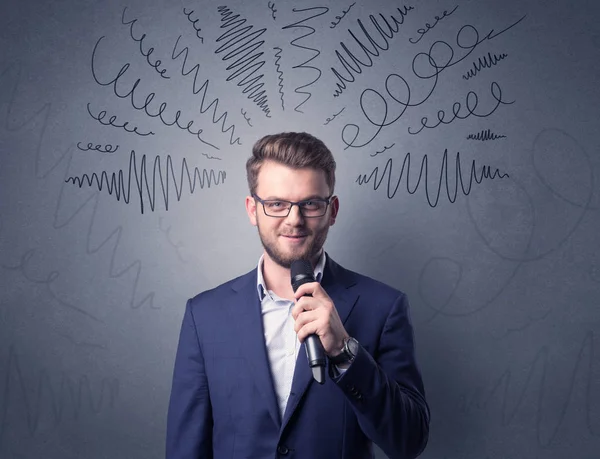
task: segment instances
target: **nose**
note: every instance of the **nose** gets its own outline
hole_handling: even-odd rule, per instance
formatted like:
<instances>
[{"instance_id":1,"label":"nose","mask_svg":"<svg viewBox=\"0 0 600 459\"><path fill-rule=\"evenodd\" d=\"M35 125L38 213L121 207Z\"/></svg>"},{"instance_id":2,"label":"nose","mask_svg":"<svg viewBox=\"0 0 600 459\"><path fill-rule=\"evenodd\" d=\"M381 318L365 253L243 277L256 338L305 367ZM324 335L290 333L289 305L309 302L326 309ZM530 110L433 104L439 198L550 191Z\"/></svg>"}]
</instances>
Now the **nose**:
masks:
<instances>
[{"instance_id":1,"label":"nose","mask_svg":"<svg viewBox=\"0 0 600 459\"><path fill-rule=\"evenodd\" d=\"M291 225L296 226L301 224L304 222L304 218L301 212L300 208L297 204L293 204L290 210L289 214L286 219L286 222Z\"/></svg>"}]
</instances>

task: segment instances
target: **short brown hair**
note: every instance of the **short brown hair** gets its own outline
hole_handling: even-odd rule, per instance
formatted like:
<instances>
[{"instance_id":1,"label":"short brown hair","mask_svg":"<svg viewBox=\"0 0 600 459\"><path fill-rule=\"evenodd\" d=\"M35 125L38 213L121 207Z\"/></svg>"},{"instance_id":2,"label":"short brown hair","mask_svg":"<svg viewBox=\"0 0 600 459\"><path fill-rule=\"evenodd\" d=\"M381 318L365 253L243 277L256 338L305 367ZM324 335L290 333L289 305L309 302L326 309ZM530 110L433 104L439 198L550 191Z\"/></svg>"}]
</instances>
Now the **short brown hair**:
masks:
<instances>
[{"instance_id":1,"label":"short brown hair","mask_svg":"<svg viewBox=\"0 0 600 459\"><path fill-rule=\"evenodd\" d=\"M253 145L252 155L247 161L246 166L248 186L251 194L255 194L257 186L258 176L261 165L267 160L276 162L294 169L307 168L325 171L326 179L332 195L335 187L335 173L336 163L331 152L321 140L307 133L286 132L264 136Z\"/></svg>"}]
</instances>

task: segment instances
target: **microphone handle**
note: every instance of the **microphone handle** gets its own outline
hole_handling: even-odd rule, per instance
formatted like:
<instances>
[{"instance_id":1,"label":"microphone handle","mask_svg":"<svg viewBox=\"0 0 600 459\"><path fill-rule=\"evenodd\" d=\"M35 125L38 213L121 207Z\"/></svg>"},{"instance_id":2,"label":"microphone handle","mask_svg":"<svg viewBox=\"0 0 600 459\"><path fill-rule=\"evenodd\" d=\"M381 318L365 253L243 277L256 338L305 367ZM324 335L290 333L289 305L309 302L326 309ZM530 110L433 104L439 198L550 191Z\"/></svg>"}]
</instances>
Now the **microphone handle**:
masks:
<instances>
[{"instance_id":1,"label":"microphone handle","mask_svg":"<svg viewBox=\"0 0 600 459\"><path fill-rule=\"evenodd\" d=\"M325 380L325 369L326 361L324 349L319 337L317 334L311 334L306 337L305 342L305 346L309 367L312 369L313 377L319 384L324 384ZM308 297L313 295L304 295Z\"/></svg>"}]
</instances>

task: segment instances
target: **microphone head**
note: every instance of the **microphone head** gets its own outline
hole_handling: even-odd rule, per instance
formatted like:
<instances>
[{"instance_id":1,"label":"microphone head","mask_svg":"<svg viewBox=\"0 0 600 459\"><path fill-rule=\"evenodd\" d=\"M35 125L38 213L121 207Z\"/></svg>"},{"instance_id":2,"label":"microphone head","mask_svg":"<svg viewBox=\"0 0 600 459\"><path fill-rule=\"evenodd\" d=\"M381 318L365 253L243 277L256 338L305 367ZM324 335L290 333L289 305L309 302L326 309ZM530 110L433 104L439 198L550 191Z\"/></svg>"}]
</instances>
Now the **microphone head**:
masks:
<instances>
[{"instance_id":1,"label":"microphone head","mask_svg":"<svg viewBox=\"0 0 600 459\"><path fill-rule=\"evenodd\" d=\"M294 292L298 289L300 285L311 282L315 282L314 271L311 263L309 260L302 259L298 260L294 260L291 264L290 270L291 272L291 281Z\"/></svg>"}]
</instances>

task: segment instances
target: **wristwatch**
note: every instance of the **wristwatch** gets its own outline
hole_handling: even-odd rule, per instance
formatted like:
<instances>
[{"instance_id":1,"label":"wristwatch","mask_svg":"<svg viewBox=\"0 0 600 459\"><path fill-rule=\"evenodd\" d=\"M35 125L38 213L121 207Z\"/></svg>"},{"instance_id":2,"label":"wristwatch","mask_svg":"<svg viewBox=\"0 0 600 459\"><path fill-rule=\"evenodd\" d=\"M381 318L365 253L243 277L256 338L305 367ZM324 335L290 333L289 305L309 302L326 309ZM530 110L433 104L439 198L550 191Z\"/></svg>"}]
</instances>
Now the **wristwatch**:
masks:
<instances>
[{"instance_id":1,"label":"wristwatch","mask_svg":"<svg viewBox=\"0 0 600 459\"><path fill-rule=\"evenodd\" d=\"M354 359L358 353L360 345L356 339L351 337L349 337L344 340L344 344L340 354L334 356L330 356L329 359L330 363L337 365L345 363L351 363Z\"/></svg>"}]
</instances>

